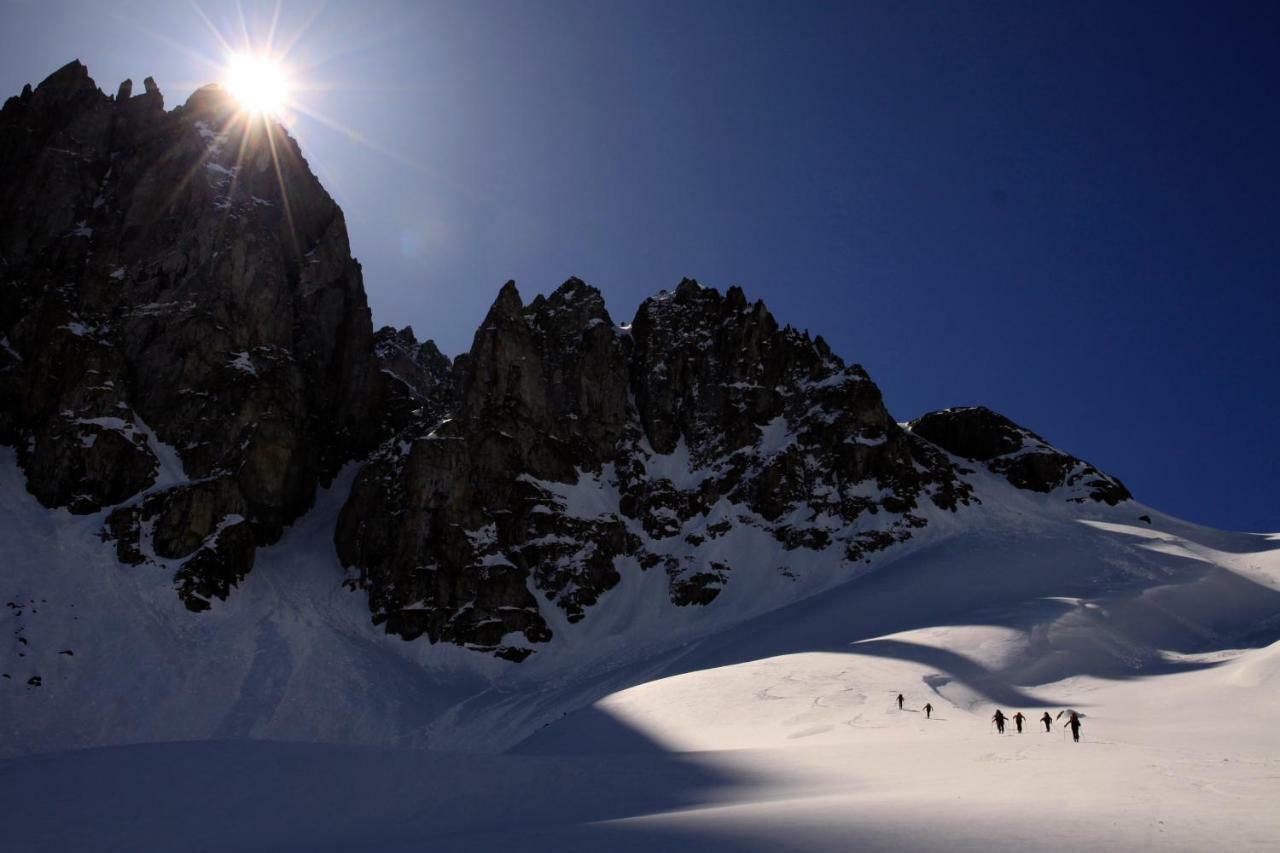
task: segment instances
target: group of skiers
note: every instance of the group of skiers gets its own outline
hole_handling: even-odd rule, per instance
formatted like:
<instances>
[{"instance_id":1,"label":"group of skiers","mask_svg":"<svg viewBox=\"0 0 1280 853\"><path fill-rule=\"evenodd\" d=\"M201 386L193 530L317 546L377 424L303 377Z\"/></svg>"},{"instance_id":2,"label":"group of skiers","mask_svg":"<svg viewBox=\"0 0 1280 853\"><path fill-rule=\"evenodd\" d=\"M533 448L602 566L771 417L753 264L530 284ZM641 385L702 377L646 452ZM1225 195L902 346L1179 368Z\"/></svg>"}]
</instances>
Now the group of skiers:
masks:
<instances>
[{"instance_id":1,"label":"group of skiers","mask_svg":"<svg viewBox=\"0 0 1280 853\"><path fill-rule=\"evenodd\" d=\"M1015 722L1018 735L1022 733L1024 722L1026 718L1020 711L1015 713L1012 717L1006 717L1001 710L997 709L992 719L999 734L1003 734L1006 720L1011 719ZM1078 743L1080 739L1081 720L1078 712L1073 710L1066 712L1069 716L1064 725L1072 730L1073 741ZM1046 734L1052 730L1053 717L1046 711L1039 720L1044 724Z\"/></svg>"},{"instance_id":2,"label":"group of skiers","mask_svg":"<svg viewBox=\"0 0 1280 853\"><path fill-rule=\"evenodd\" d=\"M1022 733L1024 722L1028 719L1019 710L1011 717L1007 717L1002 710L997 709L992 719L999 734L1004 734L1006 720L1012 719L1016 727L1018 735ZM1078 712L1073 710L1058 713L1059 718L1066 712L1069 716L1064 726L1071 728L1074 743L1079 742L1082 723ZM1046 733L1051 731L1054 718L1046 711L1040 719L1044 726ZM923 708L927 719L931 719L933 707L929 702ZM897 703L900 710L904 708L904 696L900 693L897 697Z\"/></svg>"}]
</instances>

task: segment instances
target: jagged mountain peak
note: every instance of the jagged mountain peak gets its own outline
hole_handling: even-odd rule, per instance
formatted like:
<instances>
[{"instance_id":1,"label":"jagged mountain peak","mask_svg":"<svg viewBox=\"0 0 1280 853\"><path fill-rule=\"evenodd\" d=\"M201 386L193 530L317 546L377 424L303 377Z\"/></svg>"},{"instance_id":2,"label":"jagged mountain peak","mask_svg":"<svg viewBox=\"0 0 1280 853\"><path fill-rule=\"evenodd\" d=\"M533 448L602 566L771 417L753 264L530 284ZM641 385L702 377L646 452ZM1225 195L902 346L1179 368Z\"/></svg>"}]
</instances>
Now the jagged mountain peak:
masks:
<instances>
[{"instance_id":1,"label":"jagged mountain peak","mask_svg":"<svg viewBox=\"0 0 1280 853\"><path fill-rule=\"evenodd\" d=\"M590 325L602 323L612 327L613 323L606 309L602 292L577 277L571 277L558 287L548 296L538 295L529 303L526 313L527 318L544 326L553 326L564 332Z\"/></svg>"},{"instance_id":2,"label":"jagged mountain peak","mask_svg":"<svg viewBox=\"0 0 1280 853\"><path fill-rule=\"evenodd\" d=\"M821 338L778 323L762 301L750 302L740 287L723 293L689 279L642 302L627 335L614 329L599 290L576 278L525 305L512 282L502 287L470 350L454 363L457 397L383 449L357 479L336 535L340 557L370 594L376 619L400 635L455 643L521 660L605 604L624 578L661 575L673 607L706 606L763 585L777 595L826 583L885 549L909 540L936 518L981 503L965 467L949 461L956 448L922 419L904 430L889 416L878 389L860 365L846 365ZM1053 450L1039 441L1040 456L999 469L1018 488L1036 487L1021 471L1037 472ZM1023 444L1039 438L1003 420L985 419L975 430L1010 430Z\"/></svg>"},{"instance_id":3,"label":"jagged mountain peak","mask_svg":"<svg viewBox=\"0 0 1280 853\"><path fill-rule=\"evenodd\" d=\"M997 416L925 416L905 430L894 422L867 371L833 353L825 340L781 323L736 285L723 292L688 279L641 302L629 327L615 326L600 290L575 277L525 304L513 280L501 287L469 350L452 362L410 328L372 330L358 265L351 256L342 215L282 127L241 121L223 89L205 86L168 114L155 84L107 98L75 64L0 110L0 243L8 263L0 275L0 438L16 447L31 490L48 505L101 513L121 561L169 566L184 602L198 610L227 595L253 565L255 550L308 510L316 490L350 459L365 459L337 525L336 548L353 586L367 590L372 618L399 636L454 643L516 661L574 635L577 624L617 624L629 589L643 587L666 615L703 607L714 621L766 609L837 583L881 552L907 542L981 501L956 418L995 433L998 452L983 463L1020 488L1067 488L1066 498L1112 502L1124 487ZM660 622L618 630L663 633Z\"/></svg>"},{"instance_id":4,"label":"jagged mountain peak","mask_svg":"<svg viewBox=\"0 0 1280 853\"><path fill-rule=\"evenodd\" d=\"M0 437L16 445L32 491L46 504L84 513L114 507L106 527L124 561L172 565L184 597L192 607L207 607L209 596L224 596L251 566L256 545L270 541L311 505L316 486L378 442L383 424L368 414L386 395L387 382L374 368L370 319L358 265L351 256L342 214L310 170L295 142L276 123L241 121L221 89L205 87L177 109L166 113L158 87L149 77L140 96L123 84L116 99L102 94L81 64L72 63L0 110L0 249L7 263L0 272L0 331L6 344L0 359Z\"/></svg>"},{"instance_id":5,"label":"jagged mountain peak","mask_svg":"<svg viewBox=\"0 0 1280 853\"><path fill-rule=\"evenodd\" d=\"M389 419L395 425L391 432L398 432L410 423L429 417L423 413L429 411L434 415L441 414L446 404L449 386L452 381L452 361L438 349L433 340L418 341L412 328L408 326L398 330L390 326L379 328L373 337L373 350L381 373L392 380L383 406L396 413ZM422 410L415 415L414 410Z\"/></svg>"},{"instance_id":6,"label":"jagged mountain peak","mask_svg":"<svg viewBox=\"0 0 1280 853\"><path fill-rule=\"evenodd\" d=\"M553 329L560 333L576 333L586 326L602 323L612 328L613 322L606 309L602 292L577 277L571 277L545 297L539 294L529 303L525 312L525 318L549 331Z\"/></svg>"},{"instance_id":7,"label":"jagged mountain peak","mask_svg":"<svg viewBox=\"0 0 1280 853\"><path fill-rule=\"evenodd\" d=\"M72 89L83 89L90 88L96 90L96 85L90 76L87 67L77 58L67 63L50 74L37 85L36 91L59 88Z\"/></svg>"},{"instance_id":8,"label":"jagged mountain peak","mask_svg":"<svg viewBox=\"0 0 1280 853\"><path fill-rule=\"evenodd\" d=\"M420 342L410 324L400 330L392 325L385 325L374 333L374 351L377 356L392 355L392 350L402 353L422 366L429 365L440 366L447 371L450 360L430 338Z\"/></svg>"},{"instance_id":9,"label":"jagged mountain peak","mask_svg":"<svg viewBox=\"0 0 1280 853\"><path fill-rule=\"evenodd\" d=\"M64 123L71 120L80 111L107 103L122 108L126 106L136 109L145 107L163 111L163 98L153 77L144 78L144 94L132 99L132 81L127 79L121 83L115 98L107 98L98 87L84 64L76 58L49 75L33 89L30 84L26 84L19 95L8 99L4 106L14 111L30 111L31 117L46 124Z\"/></svg>"},{"instance_id":10,"label":"jagged mountain peak","mask_svg":"<svg viewBox=\"0 0 1280 853\"><path fill-rule=\"evenodd\" d=\"M931 511L951 512L971 495L943 455L895 425L865 370L845 363L792 327L780 327L762 302L749 303L739 288L724 294L688 280L643 302L628 336L615 330L598 289L572 278L550 295L523 305L513 284L503 286L467 354L456 361L458 397L439 424L422 424L386 447L357 479L336 537L340 556L369 591L377 619L402 636L454 642L520 660L566 625L583 621L628 572L661 576L673 607L711 604L733 585L732 577L764 570L742 543L760 537L780 553L765 573L765 585L820 584L821 571L800 580L800 566L824 559L837 566L861 563L868 555L909 537Z\"/></svg>"},{"instance_id":11,"label":"jagged mountain peak","mask_svg":"<svg viewBox=\"0 0 1280 853\"><path fill-rule=\"evenodd\" d=\"M515 280L508 280L499 290L497 297L489 310L489 317L515 316L525 307Z\"/></svg>"}]
</instances>

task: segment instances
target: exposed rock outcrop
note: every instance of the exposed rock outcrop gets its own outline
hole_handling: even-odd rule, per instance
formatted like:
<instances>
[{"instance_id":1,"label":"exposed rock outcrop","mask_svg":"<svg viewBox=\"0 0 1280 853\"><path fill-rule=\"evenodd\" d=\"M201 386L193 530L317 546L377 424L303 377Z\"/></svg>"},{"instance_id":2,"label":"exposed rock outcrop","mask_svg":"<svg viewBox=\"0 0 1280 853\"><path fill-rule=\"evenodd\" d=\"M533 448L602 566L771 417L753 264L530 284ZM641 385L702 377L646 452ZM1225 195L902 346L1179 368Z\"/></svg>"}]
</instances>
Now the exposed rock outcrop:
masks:
<instances>
[{"instance_id":1,"label":"exposed rock outcrop","mask_svg":"<svg viewBox=\"0 0 1280 853\"><path fill-rule=\"evenodd\" d=\"M200 89L181 107L166 114L159 87L148 77L140 96L126 80L114 99L100 92L83 65L73 61L33 89L5 102L0 120L0 438L16 446L32 492L44 503L86 513L116 505L107 527L125 561L170 560L179 568L183 598L195 609L228 590L252 565L255 544L269 542L311 505L316 485L379 441L378 421L367 414L389 390L372 359L372 329L358 264L351 258L342 213L311 173L295 142L274 122L246 118L217 86Z\"/></svg>"},{"instance_id":2,"label":"exposed rock outcrop","mask_svg":"<svg viewBox=\"0 0 1280 853\"><path fill-rule=\"evenodd\" d=\"M740 288L721 293L689 281L644 303L630 326L614 325L597 290L575 279L525 306L512 282L503 287L467 354L455 362L456 397L444 418L423 420L383 447L362 471L340 521L336 542L343 564L357 568L356 582L368 589L375 617L401 636L459 643L517 659L552 635L545 607L559 607L568 623L579 621L625 571L666 573L670 600L677 605L708 605L730 582L738 559L721 539L736 530L764 531L784 548L829 551L832 560L851 564L908 536L926 523L924 506L953 510L972 496L943 454L899 428L885 409L879 391L860 367L844 364L821 340L778 324L762 303L748 303Z\"/></svg>"},{"instance_id":3,"label":"exposed rock outcrop","mask_svg":"<svg viewBox=\"0 0 1280 853\"><path fill-rule=\"evenodd\" d=\"M433 341L418 342L410 326L397 330L391 327L383 327L374 334L374 351L384 388L380 413L384 433L395 434L417 421L430 421L442 416L453 399L452 364L439 350Z\"/></svg>"},{"instance_id":4,"label":"exposed rock outcrop","mask_svg":"<svg viewBox=\"0 0 1280 853\"><path fill-rule=\"evenodd\" d=\"M1102 472L1092 465L1051 446L1043 438L985 407L961 407L929 413L909 422L908 427L912 432L954 455L985 464L990 471L1003 476L1018 488L1045 493L1066 489L1066 499L1075 502L1090 500L1114 505L1131 498L1130 493L1118 479Z\"/></svg>"}]
</instances>

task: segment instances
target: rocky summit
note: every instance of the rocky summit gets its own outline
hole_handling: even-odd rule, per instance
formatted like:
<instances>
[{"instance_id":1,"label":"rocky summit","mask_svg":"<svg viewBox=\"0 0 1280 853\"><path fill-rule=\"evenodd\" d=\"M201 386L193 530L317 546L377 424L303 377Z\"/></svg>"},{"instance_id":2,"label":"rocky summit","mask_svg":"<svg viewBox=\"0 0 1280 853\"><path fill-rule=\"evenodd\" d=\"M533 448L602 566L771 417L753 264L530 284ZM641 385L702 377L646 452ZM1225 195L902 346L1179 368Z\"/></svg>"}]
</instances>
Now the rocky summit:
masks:
<instances>
[{"instance_id":1,"label":"rocky summit","mask_svg":"<svg viewBox=\"0 0 1280 853\"><path fill-rule=\"evenodd\" d=\"M519 660L553 636L552 622L577 623L627 572L664 574L669 602L676 606L707 606L734 583L735 575L779 554L765 569L785 578L818 561L854 569L873 554L910 538L934 517L979 503L963 464L971 454L933 429L933 415L904 430L887 412L879 390L860 366L846 364L819 338L779 324L761 302L749 302L739 287L722 293L689 280L644 302L630 324L615 324L596 289L572 278L549 296L524 304L513 282L503 288L466 354L453 365L453 400L422 409L426 415L380 448L361 471L340 520L336 544L342 563L357 570L352 581L368 590L374 617L400 636L458 643ZM1084 476L1101 501L1117 497L1112 480L1041 443L1024 449L1032 434L1019 428L1006 437L1002 419L973 425L992 441L1019 440L991 458L1017 487L1049 492L1061 485L1068 500ZM759 548L760 535L775 544L777 551Z\"/></svg>"},{"instance_id":2,"label":"rocky summit","mask_svg":"<svg viewBox=\"0 0 1280 853\"><path fill-rule=\"evenodd\" d=\"M221 596L251 568L255 546L269 542L311 505L317 484L330 478L342 463L367 451L380 437L367 414L385 390L372 353L372 328L358 265L351 257L342 213L310 171L295 142L272 122L245 119L217 86L197 90L183 106L166 113L159 89L149 77L142 95L126 80L113 98L101 92L78 61L5 103L0 118L0 437L16 446L32 492L46 505L85 514L112 508L105 527L125 563L158 562L176 567L181 594L192 608L206 607L209 596Z\"/></svg>"},{"instance_id":3,"label":"rocky summit","mask_svg":"<svg viewBox=\"0 0 1280 853\"><path fill-rule=\"evenodd\" d=\"M1017 488L1046 493L1063 490L1067 500L1074 502L1099 501L1113 506L1132 497L1126 487L1116 478L1102 472L1092 465L1053 447L1043 438L984 407L963 407L930 413L908 423L908 429L950 453L968 460L982 462L991 471L1004 477Z\"/></svg>"},{"instance_id":4,"label":"rocky summit","mask_svg":"<svg viewBox=\"0 0 1280 853\"><path fill-rule=\"evenodd\" d=\"M820 591L805 575L843 576L957 513L982 511L977 464L1019 488L1066 501L1122 502L1130 496L1119 482L987 409L951 409L898 425L866 371L834 354L823 339L784 325L735 286L723 293L688 280L643 302L629 324L614 322L599 291L576 278L526 303L512 282L501 288L469 351L452 361L407 328L373 331L359 265L351 256L342 213L310 171L296 143L273 121L246 119L219 87L202 88L171 112L151 79L136 97L128 80L108 97L75 61L3 105L0 123L0 440L15 447L31 492L47 506L102 516L103 533L124 563L168 566L186 606L197 611L226 596L253 566L255 549L276 540L347 461L362 463L338 522L334 546L351 588L367 593L372 619L399 637L456 644L518 662L583 621L627 578L658 578L659 600L642 603L659 614L715 609L739 587L744 609L767 610L777 589Z\"/></svg>"}]
</instances>

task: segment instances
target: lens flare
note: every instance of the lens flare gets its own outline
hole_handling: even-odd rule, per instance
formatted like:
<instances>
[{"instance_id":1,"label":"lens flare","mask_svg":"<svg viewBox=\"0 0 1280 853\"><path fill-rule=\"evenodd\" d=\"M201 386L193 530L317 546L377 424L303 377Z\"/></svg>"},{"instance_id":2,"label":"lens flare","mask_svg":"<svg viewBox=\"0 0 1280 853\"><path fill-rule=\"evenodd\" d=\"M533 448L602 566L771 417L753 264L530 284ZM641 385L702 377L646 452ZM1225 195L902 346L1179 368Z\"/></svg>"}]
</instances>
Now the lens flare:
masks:
<instances>
[{"instance_id":1,"label":"lens flare","mask_svg":"<svg viewBox=\"0 0 1280 853\"><path fill-rule=\"evenodd\" d=\"M228 61L223 84L247 112L256 115L278 115L286 105L289 94L288 77L278 62L267 57L250 54L234 54Z\"/></svg>"}]
</instances>

